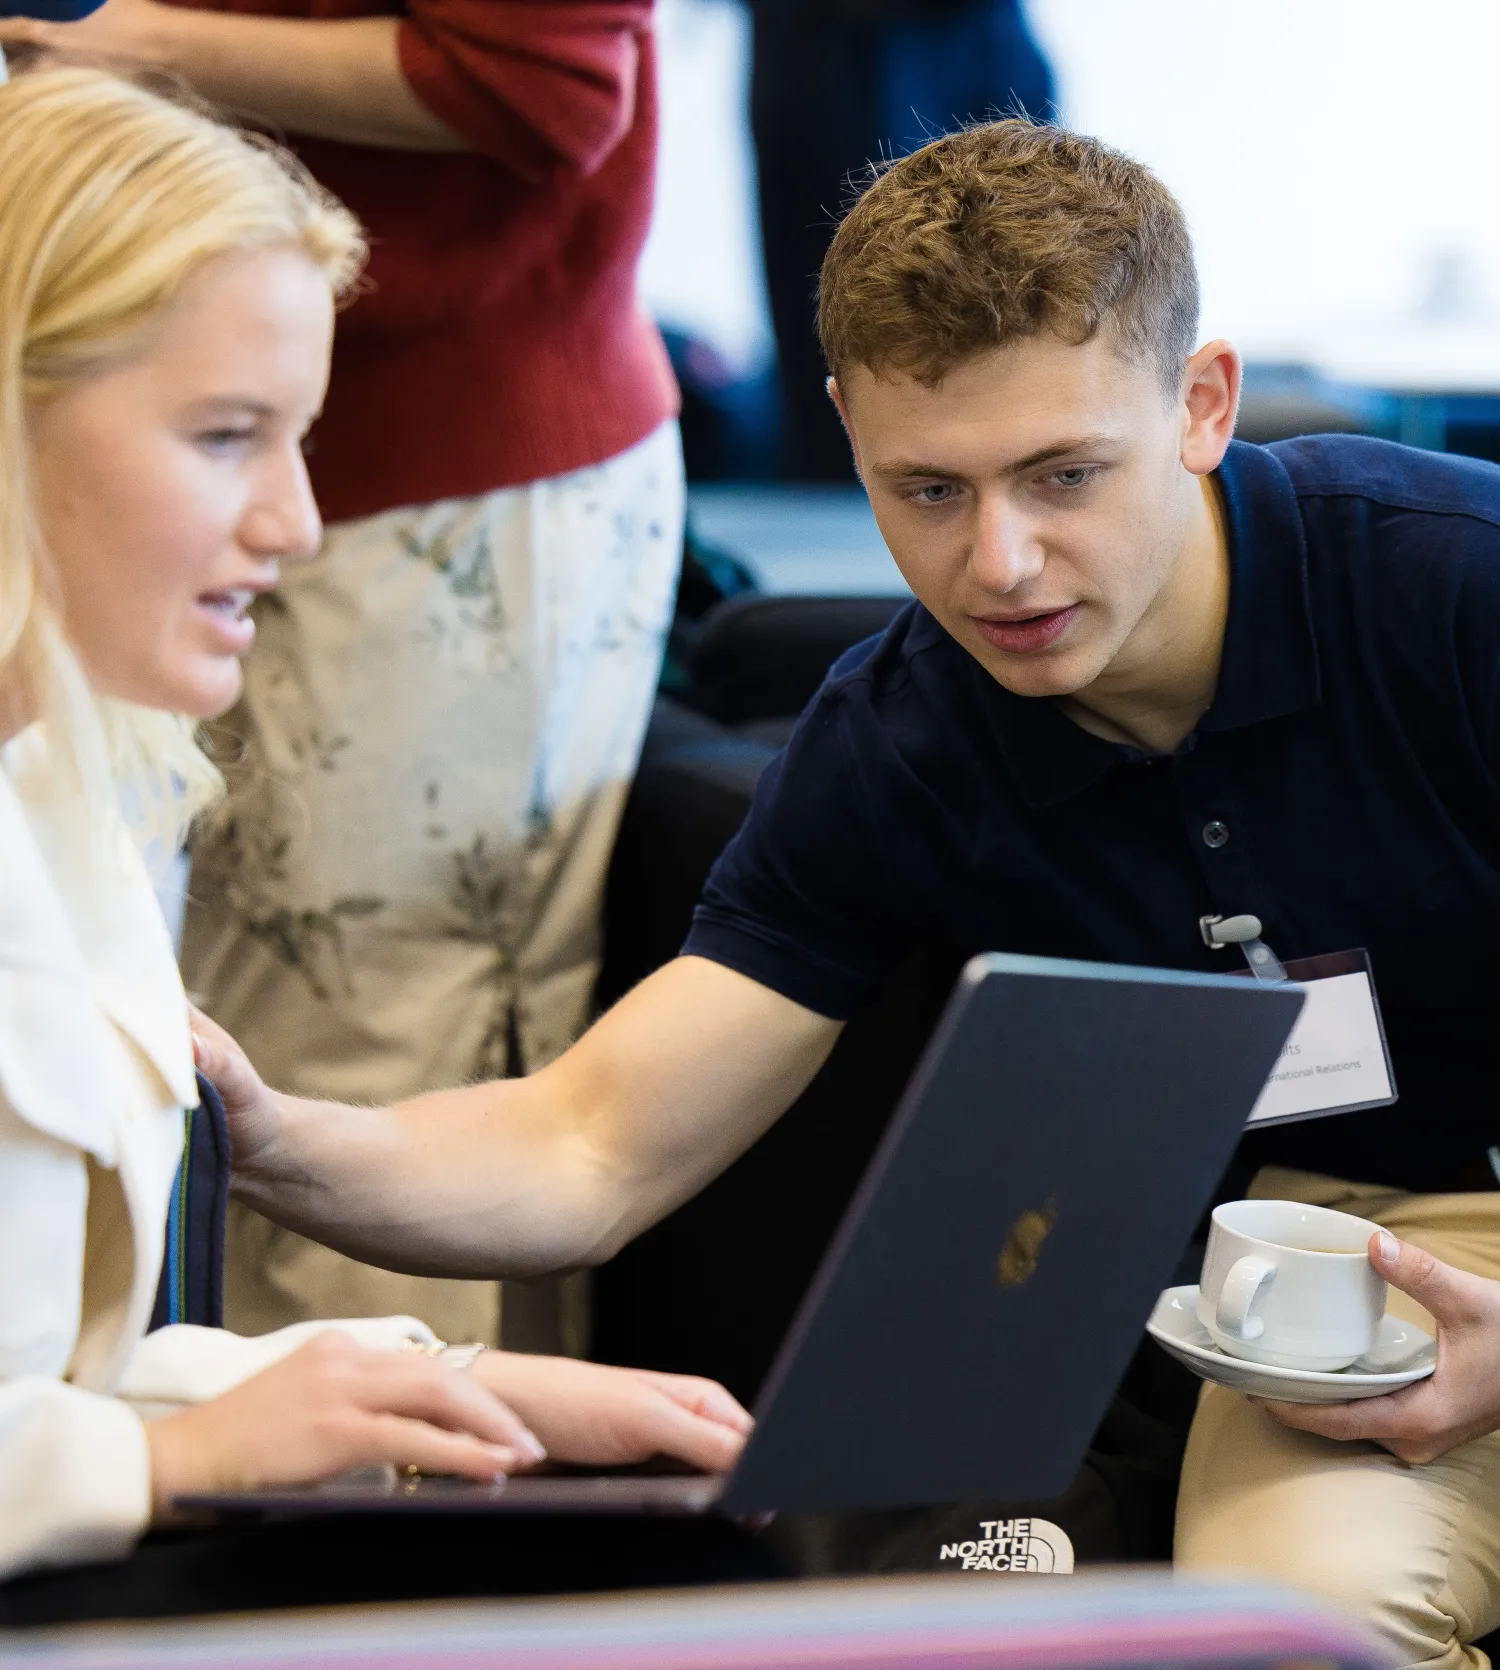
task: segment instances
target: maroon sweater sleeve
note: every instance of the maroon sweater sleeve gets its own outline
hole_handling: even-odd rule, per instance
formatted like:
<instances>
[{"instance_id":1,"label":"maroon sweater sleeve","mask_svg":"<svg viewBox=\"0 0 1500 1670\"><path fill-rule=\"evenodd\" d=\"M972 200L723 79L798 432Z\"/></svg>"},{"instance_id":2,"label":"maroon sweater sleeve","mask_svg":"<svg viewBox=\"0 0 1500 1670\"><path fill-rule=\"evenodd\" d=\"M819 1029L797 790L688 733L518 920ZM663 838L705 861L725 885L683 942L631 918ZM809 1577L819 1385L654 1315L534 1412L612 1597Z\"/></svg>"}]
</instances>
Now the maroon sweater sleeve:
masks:
<instances>
[{"instance_id":1,"label":"maroon sweater sleeve","mask_svg":"<svg viewBox=\"0 0 1500 1670\"><path fill-rule=\"evenodd\" d=\"M641 34L650 27L651 0L410 0L399 36L400 65L418 98L474 148L527 180L541 182L559 170L584 177L597 170L634 124Z\"/></svg>"}]
</instances>

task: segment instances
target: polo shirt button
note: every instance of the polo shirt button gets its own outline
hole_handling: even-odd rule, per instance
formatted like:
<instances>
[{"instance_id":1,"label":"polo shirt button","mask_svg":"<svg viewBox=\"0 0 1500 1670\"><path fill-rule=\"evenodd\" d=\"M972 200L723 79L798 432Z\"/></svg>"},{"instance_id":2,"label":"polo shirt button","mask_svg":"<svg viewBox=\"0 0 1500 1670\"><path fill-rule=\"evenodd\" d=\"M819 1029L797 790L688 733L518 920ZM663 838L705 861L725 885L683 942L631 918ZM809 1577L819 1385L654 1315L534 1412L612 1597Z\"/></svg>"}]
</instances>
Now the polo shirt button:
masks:
<instances>
[{"instance_id":1,"label":"polo shirt button","mask_svg":"<svg viewBox=\"0 0 1500 1670\"><path fill-rule=\"evenodd\" d=\"M1222 821L1215 819L1205 824L1201 833L1205 845L1212 849L1222 848L1230 839L1229 827Z\"/></svg>"}]
</instances>

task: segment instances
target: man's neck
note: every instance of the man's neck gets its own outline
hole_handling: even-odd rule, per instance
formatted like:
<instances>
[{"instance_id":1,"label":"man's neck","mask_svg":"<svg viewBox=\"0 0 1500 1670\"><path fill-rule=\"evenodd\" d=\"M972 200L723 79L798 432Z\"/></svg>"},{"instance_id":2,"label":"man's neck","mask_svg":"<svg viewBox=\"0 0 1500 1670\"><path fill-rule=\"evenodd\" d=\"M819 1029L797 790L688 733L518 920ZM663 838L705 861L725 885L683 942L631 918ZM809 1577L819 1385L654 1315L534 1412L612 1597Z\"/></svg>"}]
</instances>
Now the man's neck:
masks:
<instances>
[{"instance_id":1,"label":"man's neck","mask_svg":"<svg viewBox=\"0 0 1500 1670\"><path fill-rule=\"evenodd\" d=\"M1088 688L1058 702L1070 719L1093 735L1157 752L1172 753L1197 724L1213 700L1219 677L1230 588L1227 538L1216 486L1206 476L1171 577L1116 661Z\"/></svg>"}]
</instances>

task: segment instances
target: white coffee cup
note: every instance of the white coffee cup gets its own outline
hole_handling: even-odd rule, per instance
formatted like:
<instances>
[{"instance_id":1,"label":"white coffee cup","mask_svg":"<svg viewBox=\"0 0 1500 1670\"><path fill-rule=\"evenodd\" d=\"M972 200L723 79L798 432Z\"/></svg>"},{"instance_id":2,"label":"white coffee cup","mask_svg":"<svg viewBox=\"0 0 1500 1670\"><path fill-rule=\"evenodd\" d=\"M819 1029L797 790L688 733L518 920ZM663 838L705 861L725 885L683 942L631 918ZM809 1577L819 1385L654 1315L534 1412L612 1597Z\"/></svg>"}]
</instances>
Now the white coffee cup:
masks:
<instances>
[{"instance_id":1,"label":"white coffee cup","mask_svg":"<svg viewBox=\"0 0 1500 1670\"><path fill-rule=\"evenodd\" d=\"M1368 1241L1379 1226L1360 1218L1318 1206L1278 1200L1240 1200L1215 1207L1199 1288L1197 1316L1222 1351L1235 1357L1291 1369L1335 1371L1350 1365L1370 1350L1385 1309L1387 1285L1368 1260Z\"/></svg>"}]
</instances>

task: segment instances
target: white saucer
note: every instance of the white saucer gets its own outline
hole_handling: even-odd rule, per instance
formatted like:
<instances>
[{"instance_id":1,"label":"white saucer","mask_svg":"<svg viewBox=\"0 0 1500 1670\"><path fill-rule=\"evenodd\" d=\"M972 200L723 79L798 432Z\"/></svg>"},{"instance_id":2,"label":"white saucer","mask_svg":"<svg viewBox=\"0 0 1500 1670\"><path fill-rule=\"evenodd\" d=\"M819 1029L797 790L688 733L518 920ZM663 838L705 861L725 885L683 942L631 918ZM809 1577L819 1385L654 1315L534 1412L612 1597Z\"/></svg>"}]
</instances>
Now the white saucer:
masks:
<instances>
[{"instance_id":1,"label":"white saucer","mask_svg":"<svg viewBox=\"0 0 1500 1670\"><path fill-rule=\"evenodd\" d=\"M1255 1363L1231 1357L1220 1350L1196 1316L1197 1285L1168 1288L1159 1297L1146 1327L1152 1338L1197 1376L1251 1395L1299 1403L1334 1403L1381 1395L1430 1375L1436 1366L1436 1341L1423 1331L1388 1314L1383 1318L1372 1350L1348 1368L1337 1372L1303 1371Z\"/></svg>"}]
</instances>

